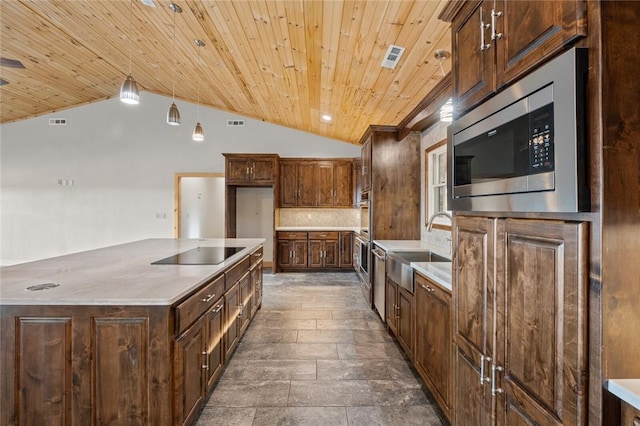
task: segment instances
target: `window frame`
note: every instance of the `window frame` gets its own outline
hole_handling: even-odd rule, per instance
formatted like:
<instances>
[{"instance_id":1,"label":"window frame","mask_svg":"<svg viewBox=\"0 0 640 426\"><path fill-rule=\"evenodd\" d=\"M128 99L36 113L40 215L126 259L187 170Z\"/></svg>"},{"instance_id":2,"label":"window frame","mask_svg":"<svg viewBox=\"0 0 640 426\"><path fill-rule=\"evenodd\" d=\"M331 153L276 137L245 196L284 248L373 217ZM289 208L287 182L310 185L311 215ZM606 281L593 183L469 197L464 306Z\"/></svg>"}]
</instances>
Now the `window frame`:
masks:
<instances>
[{"instance_id":1,"label":"window frame","mask_svg":"<svg viewBox=\"0 0 640 426\"><path fill-rule=\"evenodd\" d=\"M446 139L445 139L430 146L425 149L425 201L425 217L424 219L425 227L428 226L428 219L437 211L433 208L435 193L434 188L443 186L444 190L445 206L447 197L447 165L445 160L444 165L444 170L439 171L445 178L444 183L433 184L432 180L433 172L433 157L436 155L445 155L446 159L447 148ZM438 217L434 219L432 228L451 231L451 222L445 217ZM452 211L446 210L450 215ZM437 163L434 167L440 167Z\"/></svg>"}]
</instances>

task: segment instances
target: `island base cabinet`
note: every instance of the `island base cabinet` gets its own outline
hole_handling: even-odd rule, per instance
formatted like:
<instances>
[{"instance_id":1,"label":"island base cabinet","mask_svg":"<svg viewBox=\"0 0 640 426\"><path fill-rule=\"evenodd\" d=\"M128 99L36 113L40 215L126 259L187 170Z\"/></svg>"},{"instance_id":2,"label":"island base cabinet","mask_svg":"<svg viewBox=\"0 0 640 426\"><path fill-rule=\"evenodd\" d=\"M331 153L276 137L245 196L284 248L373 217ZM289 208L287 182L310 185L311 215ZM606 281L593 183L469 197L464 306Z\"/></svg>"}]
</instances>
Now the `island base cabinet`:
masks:
<instances>
[{"instance_id":1,"label":"island base cabinet","mask_svg":"<svg viewBox=\"0 0 640 426\"><path fill-rule=\"evenodd\" d=\"M172 424L171 367L166 362L170 357L170 342L173 329L169 327L171 315L170 307L59 306L2 306L1 340L2 344L2 364L0 373L2 377L0 421L1 425L44 424L83 425L92 424Z\"/></svg>"},{"instance_id":2,"label":"island base cabinet","mask_svg":"<svg viewBox=\"0 0 640 426\"><path fill-rule=\"evenodd\" d=\"M226 318L225 323L227 328L224 335L225 359L229 359L238 342L239 338L240 305L240 289L239 284L235 284L225 295L225 314Z\"/></svg>"},{"instance_id":3,"label":"island base cabinet","mask_svg":"<svg viewBox=\"0 0 640 426\"><path fill-rule=\"evenodd\" d=\"M205 378L204 371L206 364L206 351L207 343L204 318L200 318L190 329L177 339L175 349L175 364L177 395L176 406L177 424L189 424L195 417L204 401L205 395Z\"/></svg>"}]
</instances>

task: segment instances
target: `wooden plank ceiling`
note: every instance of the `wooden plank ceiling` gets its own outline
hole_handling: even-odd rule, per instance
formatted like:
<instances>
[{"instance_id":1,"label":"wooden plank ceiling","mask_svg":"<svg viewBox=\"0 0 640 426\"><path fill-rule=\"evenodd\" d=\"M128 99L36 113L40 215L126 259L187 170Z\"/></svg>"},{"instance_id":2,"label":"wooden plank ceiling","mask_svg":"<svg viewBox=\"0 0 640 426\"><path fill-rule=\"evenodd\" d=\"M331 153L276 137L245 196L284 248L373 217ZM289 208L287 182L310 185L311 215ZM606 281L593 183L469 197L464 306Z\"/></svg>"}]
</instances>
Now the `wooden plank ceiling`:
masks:
<instances>
[{"instance_id":1,"label":"wooden plank ceiling","mask_svg":"<svg viewBox=\"0 0 640 426\"><path fill-rule=\"evenodd\" d=\"M0 67L1 77L10 84L0 85L0 120L3 124L86 103L118 96L119 89L129 70L129 52L132 52L132 74L141 90L171 96L175 73L175 98L196 103L199 90L200 103L215 108L356 144L369 125L396 125L409 114L450 69L450 59L439 61L433 57L437 49L451 50L449 24L436 19L446 1L394 1L288 0L214 1L176 0L184 13L174 15L167 1L153 0L156 7L145 6L140 0L133 0L131 38L129 34L130 1L81 1L7 0L0 2L1 38L1 57L20 60L27 68ZM395 70L380 67L389 44L407 48ZM197 60L196 37L207 44L200 49L200 65ZM323 114L330 114L334 119L327 124L320 119ZM175 51L173 47L174 17L176 34Z\"/></svg>"}]
</instances>

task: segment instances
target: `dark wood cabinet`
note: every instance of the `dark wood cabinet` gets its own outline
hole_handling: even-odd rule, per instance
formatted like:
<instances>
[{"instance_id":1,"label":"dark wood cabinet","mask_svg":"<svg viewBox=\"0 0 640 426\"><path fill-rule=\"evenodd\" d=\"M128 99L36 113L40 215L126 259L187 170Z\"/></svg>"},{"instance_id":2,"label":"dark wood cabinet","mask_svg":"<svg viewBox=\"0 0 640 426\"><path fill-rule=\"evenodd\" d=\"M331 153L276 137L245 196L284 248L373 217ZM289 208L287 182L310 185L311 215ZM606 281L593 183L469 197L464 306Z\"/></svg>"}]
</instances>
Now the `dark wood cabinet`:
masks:
<instances>
[{"instance_id":1,"label":"dark wood cabinet","mask_svg":"<svg viewBox=\"0 0 640 426\"><path fill-rule=\"evenodd\" d=\"M226 326L224 338L225 346L225 359L229 359L239 340L239 319L241 310L240 305L241 301L240 286L237 282L226 292L224 299L225 322Z\"/></svg>"},{"instance_id":2,"label":"dark wood cabinet","mask_svg":"<svg viewBox=\"0 0 640 426\"><path fill-rule=\"evenodd\" d=\"M361 186L362 198L368 199L368 195L371 189L371 180L372 158L372 136L368 137L363 144L361 151Z\"/></svg>"},{"instance_id":3,"label":"dark wood cabinet","mask_svg":"<svg viewBox=\"0 0 640 426\"><path fill-rule=\"evenodd\" d=\"M395 335L401 346L410 359L413 359L414 350L414 311L413 294L408 291L387 277L386 282L386 310L387 324L389 328Z\"/></svg>"},{"instance_id":4,"label":"dark wood cabinet","mask_svg":"<svg viewBox=\"0 0 640 426\"><path fill-rule=\"evenodd\" d=\"M310 268L338 268L339 264L339 233L333 231L323 232L316 231L308 233L308 251L309 255L308 266Z\"/></svg>"},{"instance_id":5,"label":"dark wood cabinet","mask_svg":"<svg viewBox=\"0 0 640 426\"><path fill-rule=\"evenodd\" d=\"M349 268L353 267L353 232L339 232L339 268Z\"/></svg>"},{"instance_id":6,"label":"dark wood cabinet","mask_svg":"<svg viewBox=\"0 0 640 426\"><path fill-rule=\"evenodd\" d=\"M224 362L224 328L225 324L224 319L224 301L220 300L217 304L206 313L204 318L205 322L206 338L207 346L204 351L205 355L205 371L206 393L210 392L221 373Z\"/></svg>"},{"instance_id":7,"label":"dark wood cabinet","mask_svg":"<svg viewBox=\"0 0 640 426\"><path fill-rule=\"evenodd\" d=\"M562 1L527 1L486 0L478 2L468 2L452 20L452 29L454 89L454 103L458 114L464 112L504 86L516 80L543 62L558 54L576 38L586 35L586 9L584 0Z\"/></svg>"},{"instance_id":8,"label":"dark wood cabinet","mask_svg":"<svg viewBox=\"0 0 640 426\"><path fill-rule=\"evenodd\" d=\"M254 291L252 286L249 270L239 279L240 305L240 311L238 320L239 322L239 335L243 334L249 324L251 319L253 295Z\"/></svg>"},{"instance_id":9,"label":"dark wood cabinet","mask_svg":"<svg viewBox=\"0 0 640 426\"><path fill-rule=\"evenodd\" d=\"M455 387L456 391L455 408L457 424L487 424L493 416L499 424L584 424L586 420L586 263L586 224L573 222L502 219L456 216L453 238L458 249L454 258L454 293Z\"/></svg>"},{"instance_id":10,"label":"dark wood cabinet","mask_svg":"<svg viewBox=\"0 0 640 426\"><path fill-rule=\"evenodd\" d=\"M270 186L274 184L278 160L277 154L223 154L225 157L225 180L227 185L246 186Z\"/></svg>"},{"instance_id":11,"label":"dark wood cabinet","mask_svg":"<svg viewBox=\"0 0 640 426\"><path fill-rule=\"evenodd\" d=\"M263 249L261 248L251 255L251 260L250 277L253 294L252 303L252 310L251 315L254 316L257 310L262 306L263 282L262 278L263 272Z\"/></svg>"},{"instance_id":12,"label":"dark wood cabinet","mask_svg":"<svg viewBox=\"0 0 640 426\"><path fill-rule=\"evenodd\" d=\"M192 423L204 401L206 393L206 376L203 368L206 364L207 343L206 324L204 318L200 318L197 322L176 340L175 361L174 369L177 374L177 391L180 397L176 402L176 412L180 424L186 425Z\"/></svg>"},{"instance_id":13,"label":"dark wood cabinet","mask_svg":"<svg viewBox=\"0 0 640 426\"><path fill-rule=\"evenodd\" d=\"M621 419L620 426L640 426L640 409L636 408L629 404L625 402L621 402Z\"/></svg>"},{"instance_id":14,"label":"dark wood cabinet","mask_svg":"<svg viewBox=\"0 0 640 426\"><path fill-rule=\"evenodd\" d=\"M280 164L280 207L353 207L352 160L333 160L283 159Z\"/></svg>"},{"instance_id":15,"label":"dark wood cabinet","mask_svg":"<svg viewBox=\"0 0 640 426\"><path fill-rule=\"evenodd\" d=\"M308 251L307 232L293 232L281 231L277 233L277 265L278 271L293 269L299 270L307 268L308 262Z\"/></svg>"},{"instance_id":16,"label":"dark wood cabinet","mask_svg":"<svg viewBox=\"0 0 640 426\"><path fill-rule=\"evenodd\" d=\"M420 274L416 273L414 277L415 281L415 332L416 336L415 353L415 367L448 419L452 419L452 385L453 375L451 307L451 293L447 291Z\"/></svg>"}]
</instances>

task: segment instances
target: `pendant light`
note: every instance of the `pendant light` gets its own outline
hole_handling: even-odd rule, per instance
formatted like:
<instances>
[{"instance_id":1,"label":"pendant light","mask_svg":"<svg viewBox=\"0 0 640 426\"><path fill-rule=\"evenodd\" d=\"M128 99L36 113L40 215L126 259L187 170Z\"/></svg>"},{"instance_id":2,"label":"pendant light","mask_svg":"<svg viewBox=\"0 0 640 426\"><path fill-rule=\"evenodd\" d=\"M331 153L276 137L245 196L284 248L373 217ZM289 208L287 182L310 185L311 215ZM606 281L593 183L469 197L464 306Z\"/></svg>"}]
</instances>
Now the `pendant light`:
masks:
<instances>
[{"instance_id":1,"label":"pendant light","mask_svg":"<svg viewBox=\"0 0 640 426\"><path fill-rule=\"evenodd\" d=\"M131 74L132 54L132 45L131 41L132 31L132 8L133 0L130 0L130 12L128 41L129 47L129 73L126 79L123 83L120 90L120 99L123 103L130 104L139 104L139 92L136 83Z\"/></svg>"},{"instance_id":2,"label":"pendant light","mask_svg":"<svg viewBox=\"0 0 640 426\"><path fill-rule=\"evenodd\" d=\"M197 85L197 122L192 135L192 139L195 141L200 142L204 140L204 132L199 119L199 108L200 104L199 93L199 85ZM199 51L201 47L205 46L205 43L201 39L197 39L194 41L197 47L197 62L198 68L200 71L200 56Z\"/></svg>"},{"instance_id":3,"label":"pendant light","mask_svg":"<svg viewBox=\"0 0 640 426\"><path fill-rule=\"evenodd\" d=\"M173 102L167 114L167 124L174 126L180 126L180 114L177 107L175 103L175 86L176 70L177 66L174 62L173 84L172 97ZM176 32L175 17L176 13L182 13L182 8L176 4L170 3L169 8L174 12L173 25L173 55L175 55Z\"/></svg>"}]
</instances>

